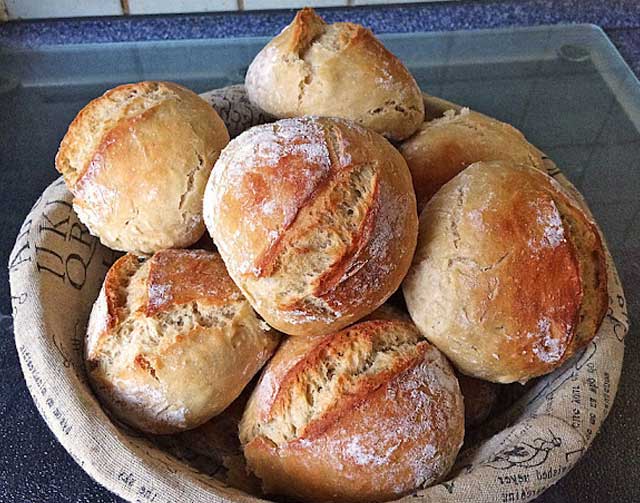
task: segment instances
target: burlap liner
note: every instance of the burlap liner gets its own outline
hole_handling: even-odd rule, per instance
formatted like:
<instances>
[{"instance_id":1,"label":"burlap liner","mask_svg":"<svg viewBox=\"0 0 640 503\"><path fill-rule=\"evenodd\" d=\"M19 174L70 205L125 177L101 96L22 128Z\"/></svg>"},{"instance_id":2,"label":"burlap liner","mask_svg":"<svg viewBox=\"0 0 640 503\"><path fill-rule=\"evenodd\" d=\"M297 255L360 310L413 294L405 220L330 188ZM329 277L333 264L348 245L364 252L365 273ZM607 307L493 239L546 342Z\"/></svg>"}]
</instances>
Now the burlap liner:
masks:
<instances>
[{"instance_id":1,"label":"burlap liner","mask_svg":"<svg viewBox=\"0 0 640 503\"><path fill-rule=\"evenodd\" d=\"M229 485L215 438L205 446L212 452L197 452L179 436L157 441L116 423L105 413L89 388L82 361L83 341L87 319L106 272L117 256L98 242L78 220L71 206L71 195L60 178L44 191L23 224L10 257L9 268L16 344L27 385L42 417L66 450L92 478L127 501L182 502L255 501L259 500ZM624 295L611 256L607 253L610 306L597 336L586 350L555 372L539 380L505 412L482 427L475 437L482 439L464 448L448 481L420 491L406 498L417 497L426 502L461 502L530 501L566 474L589 446L609 411L619 383L628 319ZM219 111L233 136L252 125L268 120L250 104L240 85L203 94ZM566 186L575 190L550 162L549 173ZM451 105L438 99L426 100L434 109Z\"/></svg>"}]
</instances>

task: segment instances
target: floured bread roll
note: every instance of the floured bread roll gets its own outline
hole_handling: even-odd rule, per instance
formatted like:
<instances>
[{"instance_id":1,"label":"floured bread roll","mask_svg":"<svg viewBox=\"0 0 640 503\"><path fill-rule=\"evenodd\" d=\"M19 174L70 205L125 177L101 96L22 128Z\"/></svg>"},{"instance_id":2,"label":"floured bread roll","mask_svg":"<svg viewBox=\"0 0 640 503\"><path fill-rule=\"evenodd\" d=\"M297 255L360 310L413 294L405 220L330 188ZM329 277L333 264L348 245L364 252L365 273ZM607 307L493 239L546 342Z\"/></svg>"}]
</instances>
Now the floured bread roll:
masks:
<instances>
[{"instance_id":1,"label":"floured bread roll","mask_svg":"<svg viewBox=\"0 0 640 503\"><path fill-rule=\"evenodd\" d=\"M240 422L240 436L248 466L262 481L263 490L268 494L277 494L312 502L368 502L395 499L422 486L427 486L443 479L451 468L462 444L464 433L463 399L453 369L441 353L421 336L413 324L395 320L379 320L358 323L340 332L322 337L292 337L284 342L265 369Z\"/></svg>"},{"instance_id":2,"label":"floured bread roll","mask_svg":"<svg viewBox=\"0 0 640 503\"><path fill-rule=\"evenodd\" d=\"M228 276L222 261L216 253L192 250L164 250L145 261L129 254L118 260L109 271L90 317L85 350L87 372L93 387L103 403L120 419L146 432L164 434L197 427L226 408L240 393L275 350L280 336L261 321Z\"/></svg>"},{"instance_id":3,"label":"floured bread roll","mask_svg":"<svg viewBox=\"0 0 640 503\"><path fill-rule=\"evenodd\" d=\"M189 89L168 82L142 82L115 87L84 107L71 124L60 146L56 159L56 168L63 176L67 186L74 196L73 205L78 217L103 244L113 249L149 255L159 249L186 247L198 241L205 231L202 215L202 199L205 186L214 163L229 139L225 125L212 107Z\"/></svg>"},{"instance_id":4,"label":"floured bread roll","mask_svg":"<svg viewBox=\"0 0 640 503\"><path fill-rule=\"evenodd\" d=\"M521 382L551 372L594 337L607 308L607 284L603 246L596 227L565 189L549 176L534 168L499 162L473 164L440 189L427 205L420 216L419 242L411 269L403 285L406 302L412 318L422 333L448 357L466 375L500 383Z\"/></svg>"},{"instance_id":5,"label":"floured bread roll","mask_svg":"<svg viewBox=\"0 0 640 503\"><path fill-rule=\"evenodd\" d=\"M208 228L231 276L253 306L270 325L291 335L314 335L331 333L360 319L386 301L399 286L411 262L417 237L417 216L410 175L402 156L383 137L352 122L335 118L304 117L284 120L252 128L230 142L217 162L207 186L204 202L204 216Z\"/></svg>"},{"instance_id":6,"label":"floured bread roll","mask_svg":"<svg viewBox=\"0 0 640 503\"><path fill-rule=\"evenodd\" d=\"M423 123L413 136L400 145L399 150L407 162L412 175L419 212L439 188L468 166L478 161L503 161L513 164L521 164L543 169L542 153L527 141L520 131L510 125L464 108L457 113L453 110L446 111L443 117Z\"/></svg>"},{"instance_id":7,"label":"floured bread roll","mask_svg":"<svg viewBox=\"0 0 640 503\"><path fill-rule=\"evenodd\" d=\"M335 116L353 120L393 140L401 140L411 135L424 119L424 103L417 83L405 67L370 31L359 25L350 23L327 24L312 9L306 8L298 12L293 22L263 48L250 65L246 76L245 83L250 100L268 113L280 118L308 115Z\"/></svg>"}]
</instances>

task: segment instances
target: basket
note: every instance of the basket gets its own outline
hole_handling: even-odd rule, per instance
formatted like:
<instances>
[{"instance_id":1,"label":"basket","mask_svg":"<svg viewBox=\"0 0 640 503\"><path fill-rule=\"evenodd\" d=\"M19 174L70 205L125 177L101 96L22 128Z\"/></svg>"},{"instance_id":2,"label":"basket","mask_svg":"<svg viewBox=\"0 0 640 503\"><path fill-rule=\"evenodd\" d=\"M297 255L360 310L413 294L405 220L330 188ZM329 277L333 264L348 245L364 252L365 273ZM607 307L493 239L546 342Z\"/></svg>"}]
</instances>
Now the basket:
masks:
<instances>
[{"instance_id":1,"label":"basket","mask_svg":"<svg viewBox=\"0 0 640 503\"><path fill-rule=\"evenodd\" d=\"M126 500L134 502L248 502L260 499L230 485L214 441L207 459L180 436L159 439L136 432L109 417L91 391L84 370L82 353L87 320L106 273L118 255L100 244L79 221L71 206L72 197L60 178L46 189L25 220L12 251L9 266L16 345L25 379L38 410L59 441L81 467L99 483ZM530 501L563 477L586 451L607 416L614 399L620 377L628 320L624 295L611 255L607 252L609 308L598 334L585 350L556 371L535 381L509 408L479 429L466 443L448 480L405 497L405 502L416 498L423 502L461 502ZM253 125L269 120L249 103L242 86L231 86L202 95L219 111L233 136ZM427 96L427 109L433 114L458 106ZM578 192L549 160L548 172L571 191Z\"/></svg>"}]
</instances>

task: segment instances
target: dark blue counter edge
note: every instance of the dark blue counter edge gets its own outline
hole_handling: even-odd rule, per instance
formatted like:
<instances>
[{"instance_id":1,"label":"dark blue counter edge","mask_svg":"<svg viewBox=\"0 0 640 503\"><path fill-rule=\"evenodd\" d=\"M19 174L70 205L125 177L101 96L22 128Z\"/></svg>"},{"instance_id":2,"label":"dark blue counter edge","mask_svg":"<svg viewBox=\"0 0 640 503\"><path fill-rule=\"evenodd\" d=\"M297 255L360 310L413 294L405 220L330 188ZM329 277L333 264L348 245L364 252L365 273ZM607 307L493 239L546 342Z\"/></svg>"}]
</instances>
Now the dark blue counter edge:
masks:
<instances>
[{"instance_id":1,"label":"dark blue counter edge","mask_svg":"<svg viewBox=\"0 0 640 503\"><path fill-rule=\"evenodd\" d=\"M636 75L640 75L640 2L636 0L469 0L460 2L448 2L421 4L399 4L378 6L322 8L317 10L330 22L349 20L368 27L377 33L399 33L445 31L562 24L593 24L603 28ZM49 45L171 40L273 36L291 21L296 9L271 11L253 11L195 14L58 19L54 20L12 21L0 25L0 48L34 48Z\"/></svg>"},{"instance_id":2,"label":"dark blue counter edge","mask_svg":"<svg viewBox=\"0 0 640 503\"><path fill-rule=\"evenodd\" d=\"M640 3L636 0L477 0L473 1L376 6L324 8L317 10L330 22L349 20L370 27L375 33L461 30L515 26L526 26L568 23L596 24L607 30L631 30L640 28ZM253 11L195 14L64 19L33 21L13 21L0 25L0 44L12 47L35 47L43 45L161 40L243 37L252 36L273 36L291 21L295 9L270 11Z\"/></svg>"}]
</instances>

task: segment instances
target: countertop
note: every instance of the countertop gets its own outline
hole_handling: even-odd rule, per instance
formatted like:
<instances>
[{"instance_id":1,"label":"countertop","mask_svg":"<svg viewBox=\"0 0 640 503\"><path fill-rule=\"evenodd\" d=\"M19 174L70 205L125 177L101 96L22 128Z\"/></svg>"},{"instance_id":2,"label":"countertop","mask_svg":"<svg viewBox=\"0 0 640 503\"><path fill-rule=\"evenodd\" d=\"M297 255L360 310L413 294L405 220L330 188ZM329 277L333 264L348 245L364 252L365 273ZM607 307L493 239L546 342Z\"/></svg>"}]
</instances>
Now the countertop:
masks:
<instances>
[{"instance_id":1,"label":"countertop","mask_svg":"<svg viewBox=\"0 0 640 503\"><path fill-rule=\"evenodd\" d=\"M116 502L121 501L91 480L75 463L57 442L37 413L23 380L13 340L8 290L5 272L0 281L0 412L0 502ZM395 32L436 31L568 23L594 23L604 29L635 73L640 75L640 3L636 0L601 1L587 0L516 0L512 1L483 1L377 7L318 9L329 21L350 20L372 28L376 33ZM635 465L640 447L640 424L636 405L640 400L636 379L640 377L640 345L636 337L640 323L638 315L640 298L627 285L640 285L640 262L628 264L622 279L626 289L632 328L627 338L623 373L617 397L609 418L588 452L570 473L537 500L541 502L640 501L640 470L628 468ZM129 18L76 19L27 22L13 22L0 25L0 46L36 47L45 44L99 43L144 40L210 38L274 35L291 20L292 11L160 16ZM25 215L15 211L15 229L5 229L4 239L13 241L17 229ZM3 211L11 212L13 204L10 195L4 194ZM7 263L7 256L1 256L3 263Z\"/></svg>"},{"instance_id":2,"label":"countertop","mask_svg":"<svg viewBox=\"0 0 640 503\"><path fill-rule=\"evenodd\" d=\"M377 33L431 31L444 31L570 23L591 23L603 27L636 74L640 74L640 3L636 0L515 0L496 1L474 0L469 1L398 5L371 7L317 9L330 22L349 20L367 26ZM31 47L48 44L93 43L146 40L216 38L255 36L275 36L291 19L293 10L236 12L195 15L170 15L52 20L48 21L12 22L0 25L0 43Z\"/></svg>"}]
</instances>

